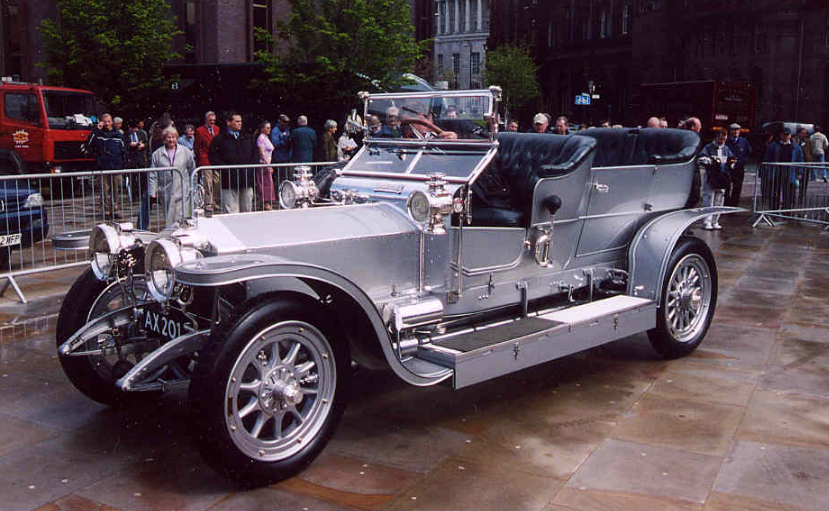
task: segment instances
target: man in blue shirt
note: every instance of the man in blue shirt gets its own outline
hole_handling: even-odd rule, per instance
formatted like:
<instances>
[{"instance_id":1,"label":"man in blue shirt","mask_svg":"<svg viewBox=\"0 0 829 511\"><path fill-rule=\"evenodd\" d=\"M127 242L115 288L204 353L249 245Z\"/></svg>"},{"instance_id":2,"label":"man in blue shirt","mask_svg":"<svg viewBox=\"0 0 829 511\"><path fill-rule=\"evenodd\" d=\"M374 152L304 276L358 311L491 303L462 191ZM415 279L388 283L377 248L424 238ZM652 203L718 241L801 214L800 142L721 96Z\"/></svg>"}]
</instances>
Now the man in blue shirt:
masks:
<instances>
[{"instance_id":1,"label":"man in blue shirt","mask_svg":"<svg viewBox=\"0 0 829 511\"><path fill-rule=\"evenodd\" d=\"M291 161L291 147L290 143L291 131L289 127L290 120L288 116L284 114L279 114L277 125L271 130L271 141L274 146L274 150L272 154L272 163L287 163Z\"/></svg>"},{"instance_id":2,"label":"man in blue shirt","mask_svg":"<svg viewBox=\"0 0 829 511\"><path fill-rule=\"evenodd\" d=\"M316 132L307 126L307 117L301 114L297 120L298 127L291 133L291 146L292 154L291 158L294 163L306 163L314 161L313 156L317 147L318 143Z\"/></svg>"},{"instance_id":3,"label":"man in blue shirt","mask_svg":"<svg viewBox=\"0 0 829 511\"><path fill-rule=\"evenodd\" d=\"M737 161L731 173L731 184L726 190L724 205L736 207L738 206L745 174L745 165L749 156L754 151L748 140L740 136L741 126L737 123L733 123L729 126L728 133L728 138L726 144Z\"/></svg>"}]
</instances>

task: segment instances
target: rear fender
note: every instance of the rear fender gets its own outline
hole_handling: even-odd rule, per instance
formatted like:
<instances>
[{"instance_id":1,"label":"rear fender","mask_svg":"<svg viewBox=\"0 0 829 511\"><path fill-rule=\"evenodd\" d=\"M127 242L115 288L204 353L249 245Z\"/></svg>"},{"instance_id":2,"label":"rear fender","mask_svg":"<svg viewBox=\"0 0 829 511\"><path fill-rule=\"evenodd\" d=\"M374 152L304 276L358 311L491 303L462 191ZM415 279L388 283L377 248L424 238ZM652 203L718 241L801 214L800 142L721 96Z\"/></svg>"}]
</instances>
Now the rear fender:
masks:
<instances>
[{"instance_id":1,"label":"rear fender","mask_svg":"<svg viewBox=\"0 0 829 511\"><path fill-rule=\"evenodd\" d=\"M643 226L635 235L631 243L628 254L629 268L629 275L627 293L631 296L652 299L659 304L661 293L669 259L679 239L694 222L713 214L729 214L745 211L741 208L725 207L708 207L679 210L656 217Z\"/></svg>"},{"instance_id":2,"label":"rear fender","mask_svg":"<svg viewBox=\"0 0 829 511\"><path fill-rule=\"evenodd\" d=\"M258 254L239 254L206 258L179 266L175 271L175 279L183 284L201 287L214 287L245 282L247 289L255 289L259 295L268 287L254 281L285 282L285 278L300 282L302 286L312 289L317 298L324 302L331 301L338 304L337 313L344 321L352 345L357 349L355 355L370 361L384 361L401 379L414 386L430 386L443 380L452 375L442 373L434 377L426 377L413 373L401 363L393 349L388 332L380 314L373 302L357 285L345 277L325 268L278 257ZM270 287L267 292L282 291ZM298 292L298 288L285 291ZM342 305L346 310L339 309Z\"/></svg>"}]
</instances>

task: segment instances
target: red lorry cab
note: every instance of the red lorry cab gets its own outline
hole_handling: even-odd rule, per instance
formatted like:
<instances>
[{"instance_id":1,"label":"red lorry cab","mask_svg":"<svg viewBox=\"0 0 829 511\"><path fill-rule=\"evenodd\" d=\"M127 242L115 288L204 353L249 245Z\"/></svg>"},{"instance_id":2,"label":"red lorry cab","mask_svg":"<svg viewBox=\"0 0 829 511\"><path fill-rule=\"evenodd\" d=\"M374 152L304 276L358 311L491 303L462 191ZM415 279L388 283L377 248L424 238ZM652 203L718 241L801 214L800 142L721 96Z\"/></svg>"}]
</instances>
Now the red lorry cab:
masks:
<instances>
[{"instance_id":1,"label":"red lorry cab","mask_svg":"<svg viewBox=\"0 0 829 511\"><path fill-rule=\"evenodd\" d=\"M87 139L93 126L98 121L95 115L96 101L92 91L14 82L1 82L0 87L0 174L51 173L92 169L93 159L90 155L83 153L82 146Z\"/></svg>"}]
</instances>

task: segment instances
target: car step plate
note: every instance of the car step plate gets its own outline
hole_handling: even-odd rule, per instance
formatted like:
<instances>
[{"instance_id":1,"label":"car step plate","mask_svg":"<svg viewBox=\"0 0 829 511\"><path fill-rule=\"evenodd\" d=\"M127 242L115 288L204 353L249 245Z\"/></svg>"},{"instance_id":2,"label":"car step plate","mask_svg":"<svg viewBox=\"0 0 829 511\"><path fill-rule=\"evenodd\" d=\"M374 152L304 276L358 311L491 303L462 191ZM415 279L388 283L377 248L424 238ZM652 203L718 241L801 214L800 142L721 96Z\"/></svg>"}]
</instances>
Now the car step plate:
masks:
<instances>
[{"instance_id":1,"label":"car step plate","mask_svg":"<svg viewBox=\"0 0 829 511\"><path fill-rule=\"evenodd\" d=\"M607 299L556 311L535 317L529 317L478 330L420 346L416 357L454 370L453 384L455 388L463 387L581 351L656 327L656 304L651 300L627 296L616 296Z\"/></svg>"},{"instance_id":2,"label":"car step plate","mask_svg":"<svg viewBox=\"0 0 829 511\"><path fill-rule=\"evenodd\" d=\"M462 352L469 352L504 341L506 339L517 339L551 329L564 323L533 317L529 317L521 320L512 322L499 326L480 330L452 338L444 342L437 343L441 347Z\"/></svg>"}]
</instances>

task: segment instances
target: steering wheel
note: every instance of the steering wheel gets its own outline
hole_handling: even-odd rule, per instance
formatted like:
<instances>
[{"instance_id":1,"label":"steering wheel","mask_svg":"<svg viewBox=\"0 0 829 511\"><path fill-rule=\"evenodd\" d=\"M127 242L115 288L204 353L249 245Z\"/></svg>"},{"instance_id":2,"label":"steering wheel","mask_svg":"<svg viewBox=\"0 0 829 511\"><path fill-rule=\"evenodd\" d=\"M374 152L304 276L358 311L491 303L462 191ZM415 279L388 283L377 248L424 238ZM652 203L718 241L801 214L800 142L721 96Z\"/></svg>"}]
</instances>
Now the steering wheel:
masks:
<instances>
[{"instance_id":1,"label":"steering wheel","mask_svg":"<svg viewBox=\"0 0 829 511\"><path fill-rule=\"evenodd\" d=\"M421 118L406 118L401 120L401 126L409 126L410 131L413 132L416 138L420 139L431 138L426 136L418 130L414 128L413 124L418 124L423 126L430 130L426 133L432 133L438 137L436 138L451 139L457 139L457 134L451 131L444 131L429 120Z\"/></svg>"}]
</instances>

